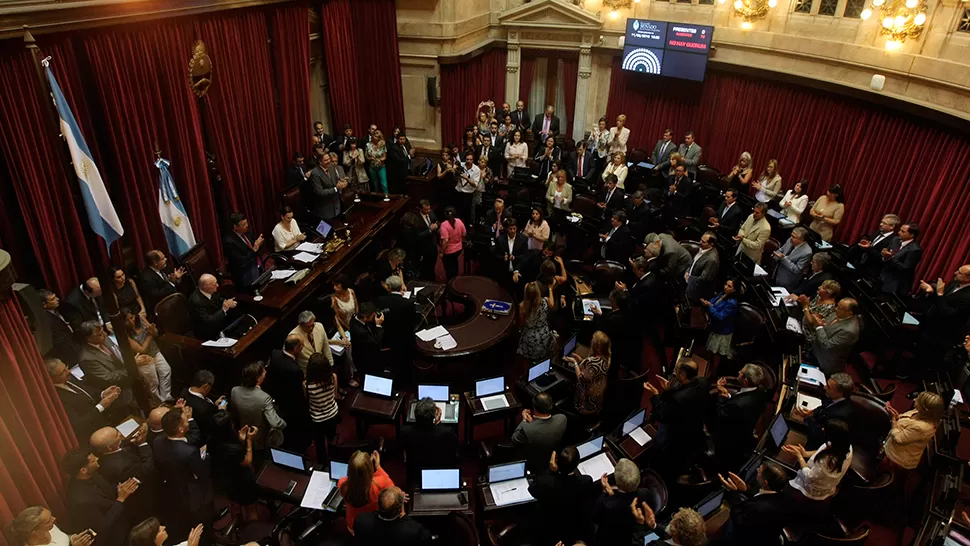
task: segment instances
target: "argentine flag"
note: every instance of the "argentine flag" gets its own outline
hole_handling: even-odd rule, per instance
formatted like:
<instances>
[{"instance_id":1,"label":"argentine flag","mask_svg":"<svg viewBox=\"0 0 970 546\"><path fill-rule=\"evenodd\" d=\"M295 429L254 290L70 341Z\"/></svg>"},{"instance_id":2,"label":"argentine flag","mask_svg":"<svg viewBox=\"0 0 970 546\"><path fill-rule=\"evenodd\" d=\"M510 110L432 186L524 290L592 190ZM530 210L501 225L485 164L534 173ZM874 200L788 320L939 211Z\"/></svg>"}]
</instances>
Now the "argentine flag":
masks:
<instances>
[{"instance_id":1,"label":"argentine flag","mask_svg":"<svg viewBox=\"0 0 970 546\"><path fill-rule=\"evenodd\" d=\"M61 133L69 148L75 172L78 178L85 207L92 230L104 239L109 252L112 244L124 234L122 225L108 194L101 176L93 161L90 151L71 111L47 62L44 62L45 70L59 118Z\"/></svg>"},{"instance_id":2,"label":"argentine flag","mask_svg":"<svg viewBox=\"0 0 970 546\"><path fill-rule=\"evenodd\" d=\"M155 161L155 165L159 170L159 212L164 229L170 253L176 257L181 257L197 243L188 217L179 196L169 169L170 161L160 158Z\"/></svg>"}]
</instances>

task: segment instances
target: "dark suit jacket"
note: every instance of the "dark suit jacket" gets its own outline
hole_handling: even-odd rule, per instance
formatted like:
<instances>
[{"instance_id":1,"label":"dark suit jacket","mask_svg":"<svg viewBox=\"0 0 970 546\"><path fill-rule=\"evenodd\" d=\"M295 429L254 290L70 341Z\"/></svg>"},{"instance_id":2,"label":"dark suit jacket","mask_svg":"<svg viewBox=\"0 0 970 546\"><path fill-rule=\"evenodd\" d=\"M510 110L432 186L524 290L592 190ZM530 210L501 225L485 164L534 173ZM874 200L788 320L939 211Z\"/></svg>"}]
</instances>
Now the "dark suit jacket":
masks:
<instances>
[{"instance_id":1,"label":"dark suit jacket","mask_svg":"<svg viewBox=\"0 0 970 546\"><path fill-rule=\"evenodd\" d=\"M545 114L543 113L536 116L533 122L532 127L535 138L538 141L542 140L540 135L543 129L544 120ZM553 136L558 135L560 131L560 120L558 116L553 115L550 121L549 130Z\"/></svg>"},{"instance_id":2,"label":"dark suit jacket","mask_svg":"<svg viewBox=\"0 0 970 546\"><path fill-rule=\"evenodd\" d=\"M121 483L133 477L138 479L141 483L138 489L126 500L125 505L130 521L140 521L153 515L153 510L155 499L155 471L152 450L147 443L143 446L127 446L116 452L99 456L99 473L111 483Z\"/></svg>"},{"instance_id":3,"label":"dark suit jacket","mask_svg":"<svg viewBox=\"0 0 970 546\"><path fill-rule=\"evenodd\" d=\"M503 227L499 221L500 229L498 233L494 232L493 228L496 223L497 215L494 209L489 209L485 215L485 224L488 231L494 238L498 238L504 231L504 225ZM513 217L507 208L502 211L501 219L502 223L506 219Z\"/></svg>"},{"instance_id":4,"label":"dark suit jacket","mask_svg":"<svg viewBox=\"0 0 970 546\"><path fill-rule=\"evenodd\" d=\"M78 441L83 445L87 444L91 433L103 427L109 426L108 419L96 407L101 398L99 390L72 379L69 383L77 393L55 385L55 390L64 408Z\"/></svg>"},{"instance_id":5,"label":"dark suit jacket","mask_svg":"<svg viewBox=\"0 0 970 546\"><path fill-rule=\"evenodd\" d=\"M86 297L79 286L73 289L65 299L61 307L61 311L64 316L71 324L75 332L83 321L98 320L98 312L100 311L102 323L108 320L109 316L102 297L94 298L93 302Z\"/></svg>"},{"instance_id":6,"label":"dark suit jacket","mask_svg":"<svg viewBox=\"0 0 970 546\"><path fill-rule=\"evenodd\" d=\"M189 446L200 447L207 444L204 437L203 437L193 410L193 419L189 421L189 429L185 437ZM149 428L148 432L147 441L154 453L157 442L166 439L166 434L162 431L154 431ZM185 390L182 394L187 394Z\"/></svg>"},{"instance_id":7,"label":"dark suit jacket","mask_svg":"<svg viewBox=\"0 0 970 546\"><path fill-rule=\"evenodd\" d=\"M865 267L874 274L878 275L882 268L883 263L881 251L886 248L898 248L899 240L897 235L894 233L881 240L875 245L871 245L867 250L860 247L855 247L857 258L859 260L858 264ZM871 243L882 233L878 230L864 237Z\"/></svg>"},{"instance_id":8,"label":"dark suit jacket","mask_svg":"<svg viewBox=\"0 0 970 546\"><path fill-rule=\"evenodd\" d=\"M117 502L117 483L111 483L100 474L95 474L90 480L71 479L67 488L67 512L70 523L63 528L66 533L76 533L90 528L97 533L97 541L104 546L122 546L128 544L127 535L132 525L126 516L123 503Z\"/></svg>"},{"instance_id":9,"label":"dark suit jacket","mask_svg":"<svg viewBox=\"0 0 970 546\"><path fill-rule=\"evenodd\" d=\"M329 220L340 215L341 211L341 203L340 192L336 189L336 185L339 181L336 169L332 166L326 170L319 166L310 171L307 182L301 188L301 194L307 207L316 218Z\"/></svg>"},{"instance_id":10,"label":"dark suit jacket","mask_svg":"<svg viewBox=\"0 0 970 546\"><path fill-rule=\"evenodd\" d=\"M304 167L299 165L291 164L286 171L286 180L287 186L297 185L302 186L307 179L305 173Z\"/></svg>"},{"instance_id":11,"label":"dark suit jacket","mask_svg":"<svg viewBox=\"0 0 970 546\"><path fill-rule=\"evenodd\" d=\"M479 136L483 141L488 140L490 144L488 148L487 159L491 164L503 158L504 158L505 146L505 139L496 133L494 139L494 143L492 143L491 133ZM484 146L479 146L477 152L477 157L481 157Z\"/></svg>"},{"instance_id":12,"label":"dark suit jacket","mask_svg":"<svg viewBox=\"0 0 970 546\"><path fill-rule=\"evenodd\" d=\"M632 241L629 227L626 224L616 229L608 241L601 243L604 247L605 259L615 261L624 264L632 254Z\"/></svg>"},{"instance_id":13,"label":"dark suit jacket","mask_svg":"<svg viewBox=\"0 0 970 546\"><path fill-rule=\"evenodd\" d=\"M303 383L305 379L304 373L295 360L278 348L272 351L266 377L261 388L275 399L278 413L288 425L284 439L288 447L300 448L305 449L312 440L308 434L312 425L309 416L309 406L304 392Z\"/></svg>"},{"instance_id":14,"label":"dark suit jacket","mask_svg":"<svg viewBox=\"0 0 970 546\"><path fill-rule=\"evenodd\" d=\"M606 210L605 214L607 218L614 212L622 209L625 203L624 194L623 190L616 187L607 202L607 189L604 187L599 193L597 199L597 203L606 203Z\"/></svg>"},{"instance_id":15,"label":"dark suit jacket","mask_svg":"<svg viewBox=\"0 0 970 546\"><path fill-rule=\"evenodd\" d=\"M353 346L353 352L357 361L362 364L370 363L377 364L380 358L380 352L383 346L383 339L384 331L383 327L378 327L372 323L364 323L355 317L350 320L349 329Z\"/></svg>"},{"instance_id":16,"label":"dark suit jacket","mask_svg":"<svg viewBox=\"0 0 970 546\"><path fill-rule=\"evenodd\" d=\"M44 356L48 358L57 358L64 362L69 367L77 364L80 351L80 347L76 339L68 318L62 314L56 314L48 312L51 315L49 321L50 325L52 346L50 351Z\"/></svg>"},{"instance_id":17,"label":"dark suit jacket","mask_svg":"<svg viewBox=\"0 0 970 546\"><path fill-rule=\"evenodd\" d=\"M184 388L179 397L185 400L187 405L191 407L193 420L190 424L197 424L203 445L215 427L214 417L218 411L226 411L219 409L214 402L203 399L189 392L188 388ZM186 436L190 441L194 445L191 429Z\"/></svg>"},{"instance_id":18,"label":"dark suit jacket","mask_svg":"<svg viewBox=\"0 0 970 546\"><path fill-rule=\"evenodd\" d=\"M408 153L406 153L398 143L387 144L387 160L386 162L388 179L392 178L402 183L409 174L410 170L411 162L410 158L414 156L409 146L406 146Z\"/></svg>"},{"instance_id":19,"label":"dark suit jacket","mask_svg":"<svg viewBox=\"0 0 970 546\"><path fill-rule=\"evenodd\" d=\"M452 426L439 424L428 426L415 423L402 426L399 438L400 446L406 454L406 465L409 484L416 486L420 485L416 481L422 468L444 468L454 466L458 461L458 438Z\"/></svg>"},{"instance_id":20,"label":"dark suit jacket","mask_svg":"<svg viewBox=\"0 0 970 546\"><path fill-rule=\"evenodd\" d=\"M508 237L504 236L497 239L492 249L502 271L509 274L507 262L505 260L506 253L511 255L509 256L513 266L513 270L519 270L521 273L521 268L524 262L529 255L528 250L528 240L520 233L516 233L512 248L512 252L509 254Z\"/></svg>"},{"instance_id":21,"label":"dark suit jacket","mask_svg":"<svg viewBox=\"0 0 970 546\"><path fill-rule=\"evenodd\" d=\"M937 296L935 291L928 296L929 306L921 321L920 327L922 336L937 340L942 344L951 345L960 343L966 333L967 323L970 318L970 286L956 290L959 285L956 281L952 281L945 287L943 296Z\"/></svg>"},{"instance_id":22,"label":"dark suit jacket","mask_svg":"<svg viewBox=\"0 0 970 546\"><path fill-rule=\"evenodd\" d=\"M253 284L261 273L258 263L258 253L250 248L242 238L233 231L223 237L223 247L227 257L229 270L235 284L246 287ZM250 238L251 244L256 239Z\"/></svg>"},{"instance_id":23,"label":"dark suit jacket","mask_svg":"<svg viewBox=\"0 0 970 546\"><path fill-rule=\"evenodd\" d=\"M227 315L222 308L224 298L217 292L210 298L205 297L197 288L190 296L188 302L193 321L193 330L197 338L206 340L217 339L222 328L229 324Z\"/></svg>"},{"instance_id":24,"label":"dark suit jacket","mask_svg":"<svg viewBox=\"0 0 970 546\"><path fill-rule=\"evenodd\" d=\"M143 270L141 274L141 283L138 285L149 313L153 313L155 305L165 297L178 291L176 286L168 280L166 271L162 273L167 277L163 279L153 268L148 267Z\"/></svg>"},{"instance_id":25,"label":"dark suit jacket","mask_svg":"<svg viewBox=\"0 0 970 546\"><path fill-rule=\"evenodd\" d=\"M653 231L648 228L650 221L651 211L645 200L638 205L635 204L632 198L626 202L626 209L628 220L628 226L630 227L632 236L636 239L642 241L646 234Z\"/></svg>"},{"instance_id":26,"label":"dark suit jacket","mask_svg":"<svg viewBox=\"0 0 970 546\"><path fill-rule=\"evenodd\" d=\"M630 506L635 498L647 502L656 513L660 510L662 501L658 493L647 489L640 489L634 492L625 493L617 491L611 496L601 493L599 499L594 503L592 513L594 522L597 524L596 543L607 545L630 545L635 521L630 512Z\"/></svg>"},{"instance_id":27,"label":"dark suit jacket","mask_svg":"<svg viewBox=\"0 0 970 546\"><path fill-rule=\"evenodd\" d=\"M510 114L512 119L513 124L517 126L524 132L528 130L531 127L529 114L524 109L521 113L517 110L513 110ZM523 138L524 140L524 133Z\"/></svg>"},{"instance_id":28,"label":"dark suit jacket","mask_svg":"<svg viewBox=\"0 0 970 546\"><path fill-rule=\"evenodd\" d=\"M746 215L739 203L735 202L733 206L725 213L726 202L722 202L717 211L716 216L725 234L735 235L746 217Z\"/></svg>"},{"instance_id":29,"label":"dark suit jacket","mask_svg":"<svg viewBox=\"0 0 970 546\"><path fill-rule=\"evenodd\" d=\"M767 400L765 393L759 389L737 393L728 399L716 396L716 425L714 437L716 450L728 451L733 455L750 448L754 442L753 433L755 425L764 411Z\"/></svg>"},{"instance_id":30,"label":"dark suit jacket","mask_svg":"<svg viewBox=\"0 0 970 546\"><path fill-rule=\"evenodd\" d=\"M822 271L818 273L804 278L797 288L795 289L794 293L798 295L806 295L811 298L815 296L819 287L824 281L833 279L832 274L826 271Z\"/></svg>"},{"instance_id":31,"label":"dark suit jacket","mask_svg":"<svg viewBox=\"0 0 970 546\"><path fill-rule=\"evenodd\" d=\"M853 423L854 407L850 399L847 398L834 402L828 399L823 400L822 405L815 409L812 414L804 419L804 423L808 430L808 440L806 445L806 449L814 449L822 443L824 437L823 428L827 422L837 419L845 421L849 426L851 431Z\"/></svg>"},{"instance_id":32,"label":"dark suit jacket","mask_svg":"<svg viewBox=\"0 0 970 546\"><path fill-rule=\"evenodd\" d=\"M650 157L650 162L656 166L660 166L666 164L669 168L669 161L670 155L678 149L678 145L673 140L667 141L665 147L665 141L662 139L657 141Z\"/></svg>"},{"instance_id":33,"label":"dark suit jacket","mask_svg":"<svg viewBox=\"0 0 970 546\"><path fill-rule=\"evenodd\" d=\"M596 175L596 170L594 154L590 149L586 149L583 158L582 173L579 169L579 162L578 151L570 152L568 162L566 167L567 171L576 179L584 183L588 186L593 185Z\"/></svg>"},{"instance_id":34,"label":"dark suit jacket","mask_svg":"<svg viewBox=\"0 0 970 546\"><path fill-rule=\"evenodd\" d=\"M883 260L883 268L880 275L880 279L882 283L882 291L899 294L908 293L912 287L915 271L922 257L922 251L918 240L913 240L904 247L900 248L901 242L897 240L891 248L896 253L887 260Z\"/></svg>"},{"instance_id":35,"label":"dark suit jacket","mask_svg":"<svg viewBox=\"0 0 970 546\"><path fill-rule=\"evenodd\" d=\"M529 489L530 494L537 500L535 515L532 519L532 534L536 540L536 544L554 544L561 539L564 544L571 544L577 540L589 538L591 521L590 510L602 489L599 483L588 476L577 473L565 476L557 473L545 473L537 476Z\"/></svg>"},{"instance_id":36,"label":"dark suit jacket","mask_svg":"<svg viewBox=\"0 0 970 546\"><path fill-rule=\"evenodd\" d=\"M741 546L776 543L783 528L795 522L800 516L801 512L791 500L791 495L779 492L751 496L739 493L729 493L731 501L731 517L725 528L725 540L729 546Z\"/></svg>"},{"instance_id":37,"label":"dark suit jacket","mask_svg":"<svg viewBox=\"0 0 970 546\"><path fill-rule=\"evenodd\" d=\"M703 449L704 439L704 419L710 402L709 385L706 378L700 378L683 385L672 385L665 391L652 399L651 419L660 422L657 440L661 447L682 454L696 453Z\"/></svg>"},{"instance_id":38,"label":"dark suit jacket","mask_svg":"<svg viewBox=\"0 0 970 546\"><path fill-rule=\"evenodd\" d=\"M356 543L362 546L385 546L389 545L402 546L422 546L431 544L431 533L423 526L406 515L393 521L386 521L380 518L375 511L361 514L355 519L354 528Z\"/></svg>"},{"instance_id":39,"label":"dark suit jacket","mask_svg":"<svg viewBox=\"0 0 970 546\"><path fill-rule=\"evenodd\" d=\"M419 316L415 310L414 305L410 300L405 299L399 294L383 294L376 299L377 306L381 309L387 309L382 327L384 331L384 346L392 349L400 354L407 354L414 345L414 334L418 321Z\"/></svg>"},{"instance_id":40,"label":"dark suit jacket","mask_svg":"<svg viewBox=\"0 0 970 546\"><path fill-rule=\"evenodd\" d=\"M418 217L419 221L416 233L416 237L420 248L426 252L436 252L439 235L439 231L431 231L418 211ZM430 211L429 218L431 223L441 225L434 211Z\"/></svg>"},{"instance_id":41,"label":"dark suit jacket","mask_svg":"<svg viewBox=\"0 0 970 546\"><path fill-rule=\"evenodd\" d=\"M641 320L648 319L650 313L662 299L663 282L659 274L651 272L641 279L637 280L633 285L628 287L632 300L632 310L637 317Z\"/></svg>"},{"instance_id":42,"label":"dark suit jacket","mask_svg":"<svg viewBox=\"0 0 970 546\"><path fill-rule=\"evenodd\" d=\"M162 480L165 498L172 499L178 513L184 517L191 513L198 512L211 507L212 495L210 472L210 464L202 459L198 448L182 441L174 440L161 436L156 439L153 447L155 464L159 479Z\"/></svg>"},{"instance_id":43,"label":"dark suit jacket","mask_svg":"<svg viewBox=\"0 0 970 546\"><path fill-rule=\"evenodd\" d=\"M611 312L605 312L600 316L595 318L593 322L596 330L600 330L607 334L611 341L612 351L612 362L618 366L610 366L609 373L618 373L620 365L635 369L642 363L642 333L638 327L637 323L630 310L618 309ZM639 404L639 393L637 401Z\"/></svg>"}]
</instances>

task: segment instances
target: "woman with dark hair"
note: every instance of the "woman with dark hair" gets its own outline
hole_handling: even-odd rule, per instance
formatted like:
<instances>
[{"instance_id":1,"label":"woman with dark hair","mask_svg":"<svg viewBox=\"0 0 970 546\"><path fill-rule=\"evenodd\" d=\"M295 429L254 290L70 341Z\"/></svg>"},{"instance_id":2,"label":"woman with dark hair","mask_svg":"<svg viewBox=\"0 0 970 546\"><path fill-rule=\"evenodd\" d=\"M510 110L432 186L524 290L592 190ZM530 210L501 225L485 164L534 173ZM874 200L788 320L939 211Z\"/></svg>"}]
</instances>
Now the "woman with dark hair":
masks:
<instances>
[{"instance_id":1,"label":"woman with dark hair","mask_svg":"<svg viewBox=\"0 0 970 546\"><path fill-rule=\"evenodd\" d=\"M526 168L526 163L528 156L528 146L523 140L523 132L520 130L515 130L506 145L504 154L509 166L509 171L508 176L511 178L516 169Z\"/></svg>"},{"instance_id":2,"label":"woman with dark hair","mask_svg":"<svg viewBox=\"0 0 970 546\"><path fill-rule=\"evenodd\" d=\"M459 271L458 260L463 248L463 241L467 235L466 228L463 222L457 218L455 208L451 206L447 206L444 210L444 219L439 229L441 240L441 254L442 262L447 280L457 277Z\"/></svg>"},{"instance_id":3,"label":"woman with dark hair","mask_svg":"<svg viewBox=\"0 0 970 546\"><path fill-rule=\"evenodd\" d=\"M806 191L807 182L803 180L795 183L792 189L788 190L784 195L780 201L781 211L789 221L796 225L800 223L802 214L807 206L808 198Z\"/></svg>"},{"instance_id":4,"label":"woman with dark hair","mask_svg":"<svg viewBox=\"0 0 970 546\"><path fill-rule=\"evenodd\" d=\"M150 323L133 308L123 308L122 312L127 332L129 343L134 354L139 373L148 391L155 396L157 404L172 400L171 391L171 368L165 357L159 349L154 339L158 334L157 329L154 324Z\"/></svg>"},{"instance_id":5,"label":"woman with dark hair","mask_svg":"<svg viewBox=\"0 0 970 546\"><path fill-rule=\"evenodd\" d=\"M575 403L577 410L584 415L598 415L603 408L609 370L611 363L611 340L603 331L596 331L592 336L589 353L585 359L574 353L563 359L573 366L577 377Z\"/></svg>"},{"instance_id":6,"label":"woman with dark hair","mask_svg":"<svg viewBox=\"0 0 970 546\"><path fill-rule=\"evenodd\" d=\"M313 353L308 361L305 386L309 407L310 416L313 422L313 429L318 464L328 461L327 452L328 441L335 440L337 426L340 422L339 408L336 400L337 388L337 377L329 361L323 353Z\"/></svg>"},{"instance_id":7,"label":"woman with dark hair","mask_svg":"<svg viewBox=\"0 0 970 546\"><path fill-rule=\"evenodd\" d=\"M477 147L480 143L478 137L478 132L474 126L469 126L465 128L464 137L462 143L461 157L470 152L474 154Z\"/></svg>"},{"instance_id":8,"label":"woman with dark hair","mask_svg":"<svg viewBox=\"0 0 970 546\"><path fill-rule=\"evenodd\" d=\"M545 178L544 183L544 187L548 188L550 184L554 183L558 178L558 173L562 168L561 161L553 161L550 166L549 170Z\"/></svg>"},{"instance_id":9,"label":"woman with dark hair","mask_svg":"<svg viewBox=\"0 0 970 546\"><path fill-rule=\"evenodd\" d=\"M531 216L522 233L528 238L528 246L530 250L542 250L545 243L550 237L550 226L544 217L545 213L541 206L533 206L531 212Z\"/></svg>"},{"instance_id":10,"label":"woman with dark hair","mask_svg":"<svg viewBox=\"0 0 970 546\"><path fill-rule=\"evenodd\" d=\"M536 151L534 160L539 163L538 179L545 180L552 167L553 162L558 163L561 159L561 150L555 143L555 138L549 135L544 142L544 146Z\"/></svg>"},{"instance_id":11,"label":"woman with dark hair","mask_svg":"<svg viewBox=\"0 0 970 546\"><path fill-rule=\"evenodd\" d=\"M519 313L522 323L517 354L529 361L540 361L549 357L551 342L551 332L548 318L549 310L554 307L552 287L547 287L545 295L541 291L540 285L535 282L530 282L525 287L523 299L519 306Z\"/></svg>"},{"instance_id":12,"label":"woman with dark hair","mask_svg":"<svg viewBox=\"0 0 970 546\"><path fill-rule=\"evenodd\" d=\"M294 212L292 208L284 204L279 210L280 222L272 229L272 235L276 252L293 249L306 239L306 235L302 233L298 224L294 219Z\"/></svg>"},{"instance_id":13,"label":"woman with dark hair","mask_svg":"<svg viewBox=\"0 0 970 546\"><path fill-rule=\"evenodd\" d=\"M230 500L243 506L246 520L255 521L259 518L256 503L259 495L253 463L253 438L258 432L258 427L243 426L238 431L234 430L230 415L225 411L215 411L211 419L212 428L207 439L207 450L212 459L212 470L215 483L226 493Z\"/></svg>"},{"instance_id":14,"label":"woman with dark hair","mask_svg":"<svg viewBox=\"0 0 970 546\"><path fill-rule=\"evenodd\" d=\"M232 388L230 392L230 405L240 425L247 425L258 429L253 439L253 444L258 456L264 452L267 447L277 447L283 443L283 431L287 424L278 413L275 402L270 395L260 388L266 377L266 368L262 361L255 361L244 366L242 370L240 384Z\"/></svg>"},{"instance_id":15,"label":"woman with dark hair","mask_svg":"<svg viewBox=\"0 0 970 546\"><path fill-rule=\"evenodd\" d=\"M796 457L800 469L796 477L789 482L791 486L799 491L808 499L820 501L827 500L836 494L839 483L850 467L853 455L848 426L845 421L835 419L826 422L823 428L826 442L817 451L806 451L802 445L786 445L782 449Z\"/></svg>"},{"instance_id":16,"label":"woman with dark hair","mask_svg":"<svg viewBox=\"0 0 970 546\"><path fill-rule=\"evenodd\" d=\"M729 359L733 357L732 342L733 332L739 311L739 303L737 299L737 282L730 278L725 281L722 293L715 295L711 301L700 299L700 303L706 307L710 316L709 333L706 348L714 354Z\"/></svg>"},{"instance_id":17,"label":"woman with dark hair","mask_svg":"<svg viewBox=\"0 0 970 546\"><path fill-rule=\"evenodd\" d=\"M840 185L836 184L829 187L825 195L821 196L815 203L809 212L813 218L810 228L821 236L824 241L831 241L834 233L834 227L838 225L842 219L844 211L843 196L843 191Z\"/></svg>"},{"instance_id":18,"label":"woman with dark hair","mask_svg":"<svg viewBox=\"0 0 970 546\"><path fill-rule=\"evenodd\" d=\"M129 546L163 546L168 537L166 527L161 525L160 520L156 517L151 517L134 526L129 533ZM203 525L200 524L191 530L186 541L179 544L176 546L198 546L202 535ZM178 501L178 499L173 499L173 501Z\"/></svg>"},{"instance_id":19,"label":"woman with dark hair","mask_svg":"<svg viewBox=\"0 0 970 546\"><path fill-rule=\"evenodd\" d=\"M370 454L359 451L355 451L348 462L347 475L339 480L337 486L344 500L346 509L345 520L349 532L354 535L354 521L359 514L378 511L377 503L380 492L387 488L394 487L394 483L380 465L380 455L376 450Z\"/></svg>"},{"instance_id":20,"label":"woman with dark hair","mask_svg":"<svg viewBox=\"0 0 970 546\"><path fill-rule=\"evenodd\" d=\"M365 165L366 160L364 150L358 147L358 143L357 139L352 137L348 141L349 148L345 151L343 162L344 168L350 179L351 188L356 192L365 192L369 191L369 179Z\"/></svg>"},{"instance_id":21,"label":"woman with dark hair","mask_svg":"<svg viewBox=\"0 0 970 546\"><path fill-rule=\"evenodd\" d=\"M136 309L136 313L146 317L146 309L137 287L132 279L128 279L124 271L120 268L112 266L109 270L113 283L113 292L119 309L130 308Z\"/></svg>"},{"instance_id":22,"label":"woman with dark hair","mask_svg":"<svg viewBox=\"0 0 970 546\"><path fill-rule=\"evenodd\" d=\"M334 291L331 301L331 307L334 312L336 325L340 338L332 341L330 345L344 346L344 352L340 359L343 363L342 367L343 382L353 388L359 387L359 383L355 380L356 372L352 357L352 346L348 332L351 320L358 310L359 305L355 292L352 287L352 282L348 276L343 274L339 274L331 281Z\"/></svg>"}]
</instances>

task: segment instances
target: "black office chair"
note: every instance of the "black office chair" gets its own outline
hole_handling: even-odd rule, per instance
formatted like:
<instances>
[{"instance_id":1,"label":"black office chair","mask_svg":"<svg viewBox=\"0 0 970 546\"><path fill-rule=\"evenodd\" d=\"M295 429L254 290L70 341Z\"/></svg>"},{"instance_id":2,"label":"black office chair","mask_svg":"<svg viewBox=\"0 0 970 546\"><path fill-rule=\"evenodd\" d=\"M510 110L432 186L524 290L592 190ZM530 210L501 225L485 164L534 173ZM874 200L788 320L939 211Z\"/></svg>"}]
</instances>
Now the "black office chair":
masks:
<instances>
[{"instance_id":1,"label":"black office chair","mask_svg":"<svg viewBox=\"0 0 970 546\"><path fill-rule=\"evenodd\" d=\"M593 267L593 278L592 289L595 294L609 294L614 288L616 282L622 280L626 273L626 267L621 263L609 260L602 260L595 263Z\"/></svg>"}]
</instances>

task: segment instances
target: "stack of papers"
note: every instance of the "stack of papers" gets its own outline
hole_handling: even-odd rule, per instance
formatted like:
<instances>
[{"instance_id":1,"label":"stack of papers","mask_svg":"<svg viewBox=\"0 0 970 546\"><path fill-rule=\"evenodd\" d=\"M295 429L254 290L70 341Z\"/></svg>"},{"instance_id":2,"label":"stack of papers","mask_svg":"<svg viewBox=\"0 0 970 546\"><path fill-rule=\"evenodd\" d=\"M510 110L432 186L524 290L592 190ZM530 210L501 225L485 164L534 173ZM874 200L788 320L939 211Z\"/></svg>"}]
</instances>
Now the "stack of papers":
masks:
<instances>
[{"instance_id":1,"label":"stack of papers","mask_svg":"<svg viewBox=\"0 0 970 546\"><path fill-rule=\"evenodd\" d=\"M301 503L301 507L316 509L322 509L332 486L332 483L328 472L323 472L314 470L311 476Z\"/></svg>"},{"instance_id":2,"label":"stack of papers","mask_svg":"<svg viewBox=\"0 0 970 546\"><path fill-rule=\"evenodd\" d=\"M343 355L346 349L347 348L341 345L329 344L332 354L337 355ZM331 338L331 340L336 341L341 339L340 333L338 330ZM348 341L351 337L349 331L345 331Z\"/></svg>"},{"instance_id":3,"label":"stack of papers","mask_svg":"<svg viewBox=\"0 0 970 546\"><path fill-rule=\"evenodd\" d=\"M293 270L284 270L276 269L271 272L271 279L274 280L287 279L291 276L297 271Z\"/></svg>"},{"instance_id":4,"label":"stack of papers","mask_svg":"<svg viewBox=\"0 0 970 546\"><path fill-rule=\"evenodd\" d=\"M320 255L307 252L300 252L292 257L294 260L303 262L310 263L317 259Z\"/></svg>"},{"instance_id":5,"label":"stack of papers","mask_svg":"<svg viewBox=\"0 0 970 546\"><path fill-rule=\"evenodd\" d=\"M422 330L416 332L416 336L423 341L431 341L444 336L449 335L449 333L444 327L439 325L433 328Z\"/></svg>"},{"instance_id":6,"label":"stack of papers","mask_svg":"<svg viewBox=\"0 0 970 546\"><path fill-rule=\"evenodd\" d=\"M796 408L805 409L812 411L821 406L823 402L819 398L802 393L798 393L796 399Z\"/></svg>"},{"instance_id":7,"label":"stack of papers","mask_svg":"<svg viewBox=\"0 0 970 546\"><path fill-rule=\"evenodd\" d=\"M753 276L767 276L768 274L766 270L762 268L759 264L755 263L754 265L753 272Z\"/></svg>"},{"instance_id":8,"label":"stack of papers","mask_svg":"<svg viewBox=\"0 0 970 546\"><path fill-rule=\"evenodd\" d=\"M652 440L651 436L645 431L642 428L638 427L630 432L629 436L637 442L641 446L645 445Z\"/></svg>"},{"instance_id":9,"label":"stack of papers","mask_svg":"<svg viewBox=\"0 0 970 546\"><path fill-rule=\"evenodd\" d=\"M457 347L457 342L450 333L435 340L435 347L442 350L449 350Z\"/></svg>"},{"instance_id":10,"label":"stack of papers","mask_svg":"<svg viewBox=\"0 0 970 546\"><path fill-rule=\"evenodd\" d=\"M215 340L211 340L203 342L202 346L208 347L223 348L229 348L233 346L237 343L236 339L226 337Z\"/></svg>"},{"instance_id":11,"label":"stack of papers","mask_svg":"<svg viewBox=\"0 0 970 546\"><path fill-rule=\"evenodd\" d=\"M323 249L324 245L321 243L314 243L302 242L297 248L296 246L296 251L317 254L323 253Z\"/></svg>"},{"instance_id":12,"label":"stack of papers","mask_svg":"<svg viewBox=\"0 0 970 546\"><path fill-rule=\"evenodd\" d=\"M799 334L803 333L802 327L800 321L792 317L789 317L786 322L786 329L795 333L799 333Z\"/></svg>"},{"instance_id":13,"label":"stack of papers","mask_svg":"<svg viewBox=\"0 0 970 546\"><path fill-rule=\"evenodd\" d=\"M581 463L578 466L579 471L583 474L591 477L595 480L599 480L603 474L612 475L614 471L614 466L610 461L606 453L601 453Z\"/></svg>"},{"instance_id":14,"label":"stack of papers","mask_svg":"<svg viewBox=\"0 0 970 546\"><path fill-rule=\"evenodd\" d=\"M526 478L519 478L488 485L496 506L501 506L534 500L528 490L529 485Z\"/></svg>"},{"instance_id":15,"label":"stack of papers","mask_svg":"<svg viewBox=\"0 0 970 546\"><path fill-rule=\"evenodd\" d=\"M139 425L134 419L128 419L128 420L120 424L115 427L124 437L128 437L130 435L138 429Z\"/></svg>"},{"instance_id":16,"label":"stack of papers","mask_svg":"<svg viewBox=\"0 0 970 546\"><path fill-rule=\"evenodd\" d=\"M819 368L805 364L801 364L798 375L798 379L803 383L810 385L823 386L826 384L826 378L824 373Z\"/></svg>"}]
</instances>

